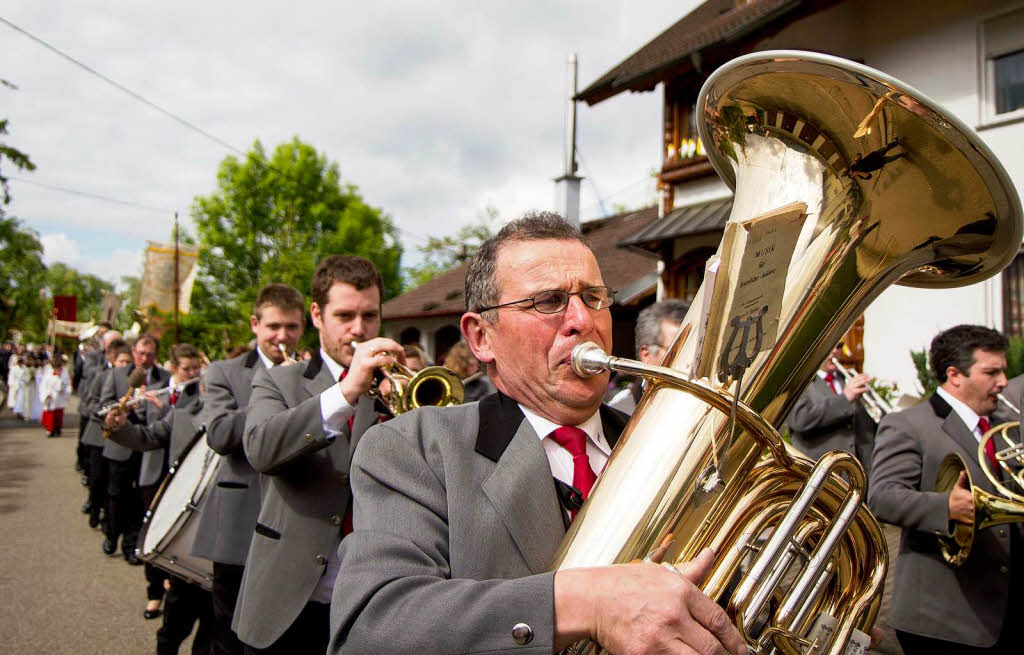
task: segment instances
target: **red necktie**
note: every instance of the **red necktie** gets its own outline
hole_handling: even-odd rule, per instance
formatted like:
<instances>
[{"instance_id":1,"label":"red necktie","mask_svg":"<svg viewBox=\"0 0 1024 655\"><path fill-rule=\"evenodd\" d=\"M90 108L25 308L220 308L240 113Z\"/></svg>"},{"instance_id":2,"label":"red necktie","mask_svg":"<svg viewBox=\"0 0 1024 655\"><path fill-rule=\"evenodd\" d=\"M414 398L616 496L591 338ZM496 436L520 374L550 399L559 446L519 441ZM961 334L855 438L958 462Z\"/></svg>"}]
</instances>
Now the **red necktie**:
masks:
<instances>
[{"instance_id":1,"label":"red necktie","mask_svg":"<svg viewBox=\"0 0 1024 655\"><path fill-rule=\"evenodd\" d=\"M836 378L834 374L830 372L825 374L824 379L834 393L837 393L836 388L834 383Z\"/></svg>"},{"instance_id":2,"label":"red necktie","mask_svg":"<svg viewBox=\"0 0 1024 655\"><path fill-rule=\"evenodd\" d=\"M554 430L550 435L557 443L571 454L573 459L573 486L580 491L584 499L587 498L597 477L591 466L586 450L587 434L581 428L570 426L562 426ZM572 511L572 518L575 518L576 511Z\"/></svg>"},{"instance_id":3,"label":"red necktie","mask_svg":"<svg viewBox=\"0 0 1024 655\"><path fill-rule=\"evenodd\" d=\"M178 389L174 389L170 395L169 401L171 406L175 406L177 401L179 398L179 393Z\"/></svg>"},{"instance_id":4,"label":"red necktie","mask_svg":"<svg viewBox=\"0 0 1024 655\"><path fill-rule=\"evenodd\" d=\"M992 467L992 470L998 477L999 473L999 467L998 460L996 459L994 439L989 439L985 445L986 454ZM987 418L979 417L978 427L982 434L982 436L990 430L990 424Z\"/></svg>"}]
</instances>

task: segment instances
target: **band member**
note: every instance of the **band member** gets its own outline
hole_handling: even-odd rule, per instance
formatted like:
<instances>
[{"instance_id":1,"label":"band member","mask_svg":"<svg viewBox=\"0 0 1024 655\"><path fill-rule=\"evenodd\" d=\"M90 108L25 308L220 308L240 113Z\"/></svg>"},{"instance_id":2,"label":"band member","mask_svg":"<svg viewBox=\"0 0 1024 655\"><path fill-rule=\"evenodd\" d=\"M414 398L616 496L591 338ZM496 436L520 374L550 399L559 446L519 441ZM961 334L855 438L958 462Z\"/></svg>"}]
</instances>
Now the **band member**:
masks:
<instances>
[{"instance_id":1,"label":"band member","mask_svg":"<svg viewBox=\"0 0 1024 655\"><path fill-rule=\"evenodd\" d=\"M673 342L690 305L678 300L666 300L655 303L641 311L638 316L635 331L635 347L638 360L644 363L658 365L662 364L669 347ZM642 379L634 379L623 389L614 395L608 402L609 406L631 415L635 409L643 393L644 383Z\"/></svg>"},{"instance_id":2,"label":"band member","mask_svg":"<svg viewBox=\"0 0 1024 655\"><path fill-rule=\"evenodd\" d=\"M168 405L156 396L150 396L149 404L157 410L167 409L162 418L145 425L135 424L129 421L127 412L113 411L104 419L111 441L136 452L151 452L166 451L172 462L184 456L203 429L195 419L203 407L198 384L187 385L191 392L188 400ZM171 574L164 605L163 622L157 633L157 655L176 655L182 642L188 637L197 621L199 625L193 643L192 653L207 653L209 649L213 610L210 592ZM177 374L185 375L180 369L182 365L198 369L198 352L188 344L178 344L172 351L172 367L177 357ZM195 357L185 357L185 353L195 353ZM196 359L195 364L186 360Z\"/></svg>"},{"instance_id":3,"label":"band member","mask_svg":"<svg viewBox=\"0 0 1024 655\"><path fill-rule=\"evenodd\" d=\"M147 391L146 423L150 426L175 408L184 410L199 402L199 382L185 383L199 376L201 361L200 352L192 344L182 343L173 346L170 351L170 392L162 397L156 391ZM142 449L139 484L144 510L151 505L167 472L170 461L165 447L151 449ZM147 603L143 613L145 619L154 619L160 615L160 605L164 595L164 581L168 576L163 570L147 563L144 567L147 584Z\"/></svg>"},{"instance_id":4,"label":"band member","mask_svg":"<svg viewBox=\"0 0 1024 655\"><path fill-rule=\"evenodd\" d=\"M223 457L215 482L208 491L204 510L201 514L192 553L213 561L213 592L214 626L211 648L212 655L241 654L244 647L231 627L247 555L260 508L260 491L258 475L244 455L243 440L246 414L254 374L258 369L275 367L285 361L283 350L294 352L304 329L305 302L300 292L285 284L271 284L261 290L253 308L250 325L258 346L244 355L210 364L206 374L206 393L203 413L200 419L207 427L207 443Z\"/></svg>"},{"instance_id":5,"label":"band member","mask_svg":"<svg viewBox=\"0 0 1024 655\"><path fill-rule=\"evenodd\" d=\"M89 494L88 499L82 509L88 516L89 527L95 528L100 525L100 513L105 509L107 501L108 475L107 464L102 454L105 441L103 437L103 421L94 415L97 410L101 409L100 398L105 381L112 374L113 369L130 366L133 361L131 347L115 332L108 332L104 339L107 368L94 368L87 379L85 391L81 394L79 409L80 421L84 424L80 427L81 441L87 451L87 471Z\"/></svg>"},{"instance_id":6,"label":"band member","mask_svg":"<svg viewBox=\"0 0 1024 655\"><path fill-rule=\"evenodd\" d=\"M381 276L372 263L361 257L334 255L321 262L313 275L310 314L320 336L320 348L309 361L255 372L244 437L244 447L248 460L261 474L262 504L247 559L234 622L236 633L251 649L279 653L325 653L329 636L329 606L337 568L337 547L351 524L348 515L350 495L348 477L350 457L363 432L379 419L372 400L365 395L380 367L405 358L401 346L390 339L376 338L381 324Z\"/></svg>"},{"instance_id":7,"label":"band member","mask_svg":"<svg viewBox=\"0 0 1024 655\"><path fill-rule=\"evenodd\" d=\"M534 214L512 222L480 247L469 264L466 283L467 311L460 320L463 335L499 391L476 404L414 410L369 430L356 451L352 469L355 531L344 540L332 607L332 653L444 653L555 652L584 637L594 639L612 653L688 652L746 652L740 636L721 609L694 586L713 563L710 549L680 569L681 575L653 563L548 572L571 515L555 488L573 486L585 497L625 424L625 415L600 405L609 376L576 377L569 360L574 346L589 340L611 350L613 291L605 286L596 259L576 228L554 214Z\"/></svg>"},{"instance_id":8,"label":"band member","mask_svg":"<svg viewBox=\"0 0 1024 655\"><path fill-rule=\"evenodd\" d=\"M141 564L134 553L143 515L142 499L138 484L142 455L107 439L103 445L103 455L108 471L107 502L107 515L104 523L105 539L103 543L103 552L111 556L116 550L119 537L123 556L127 562L134 565ZM143 334L132 347L133 365L116 369L105 378L100 395L100 407L116 403L131 389L129 378L136 367L145 371L144 385L148 391L167 386L170 376L169 372L155 364L158 347L158 340L151 335ZM135 424L145 424L147 410L143 403L133 408L127 419Z\"/></svg>"},{"instance_id":9,"label":"band member","mask_svg":"<svg viewBox=\"0 0 1024 655\"><path fill-rule=\"evenodd\" d=\"M811 459L816 460L826 453L835 450L842 450L856 456L869 474L877 426L861 405L861 398L868 390L872 378L864 374L857 375L848 380L840 374L834 361L842 355L841 345L835 348L822 364L816 376L797 401L786 420L794 446Z\"/></svg>"},{"instance_id":10,"label":"band member","mask_svg":"<svg viewBox=\"0 0 1024 655\"><path fill-rule=\"evenodd\" d=\"M1005 386L1007 340L993 329L962 324L936 335L930 346L931 365L941 387L924 403L885 417L878 426L869 489L869 507L880 520L902 526L900 550L894 566L894 592L890 620L905 653L1017 653L1020 648L1022 606L1020 582L1024 568L1018 525L1003 525L976 532L970 556L960 568L946 565L939 551L935 535L951 535L954 522L969 524L974 522L974 508L966 476L962 473L956 487L947 495L933 491L940 462L951 452L963 456L974 484L994 493L978 462L978 442L989 425L1000 421L997 395Z\"/></svg>"}]
</instances>

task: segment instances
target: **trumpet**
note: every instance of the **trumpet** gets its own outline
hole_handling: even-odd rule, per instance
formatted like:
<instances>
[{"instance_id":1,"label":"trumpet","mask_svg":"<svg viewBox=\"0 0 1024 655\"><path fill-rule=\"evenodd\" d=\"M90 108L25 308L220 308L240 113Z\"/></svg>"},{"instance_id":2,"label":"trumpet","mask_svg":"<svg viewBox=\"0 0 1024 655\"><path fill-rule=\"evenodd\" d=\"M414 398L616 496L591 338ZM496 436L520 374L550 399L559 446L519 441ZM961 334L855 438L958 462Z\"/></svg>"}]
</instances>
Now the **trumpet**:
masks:
<instances>
[{"instance_id":1,"label":"trumpet","mask_svg":"<svg viewBox=\"0 0 1024 655\"><path fill-rule=\"evenodd\" d=\"M868 414L876 424L880 422L881 418L893 411L893 407L869 384L866 391L858 400ZM841 375L848 381L859 374L855 369L848 369L841 364L837 358L834 357L830 359Z\"/></svg>"},{"instance_id":2,"label":"trumpet","mask_svg":"<svg viewBox=\"0 0 1024 655\"><path fill-rule=\"evenodd\" d=\"M112 411L116 409L120 411L128 409L146 401L147 396L142 395L131 397L137 387L142 385L135 385L122 400L121 402L110 404L96 411L94 415L99 418L103 418ZM172 385L151 391L158 397L166 394L168 395L175 391L180 392L189 385L198 382L202 379L203 374L194 378Z\"/></svg>"},{"instance_id":3,"label":"trumpet","mask_svg":"<svg viewBox=\"0 0 1024 655\"><path fill-rule=\"evenodd\" d=\"M417 408L428 406L447 406L461 404L465 397L465 387L459 376L449 369L442 366L429 366L415 372L396 361L379 369L381 378L388 381L391 390L384 391L381 387L381 380L376 380L367 392L368 396L380 401L393 417ZM354 350L358 343L354 341L349 343Z\"/></svg>"},{"instance_id":4,"label":"trumpet","mask_svg":"<svg viewBox=\"0 0 1024 655\"><path fill-rule=\"evenodd\" d=\"M287 347L282 343L278 343L278 347L284 358L284 360L281 365L286 366L298 363L298 360L288 352Z\"/></svg>"}]
</instances>

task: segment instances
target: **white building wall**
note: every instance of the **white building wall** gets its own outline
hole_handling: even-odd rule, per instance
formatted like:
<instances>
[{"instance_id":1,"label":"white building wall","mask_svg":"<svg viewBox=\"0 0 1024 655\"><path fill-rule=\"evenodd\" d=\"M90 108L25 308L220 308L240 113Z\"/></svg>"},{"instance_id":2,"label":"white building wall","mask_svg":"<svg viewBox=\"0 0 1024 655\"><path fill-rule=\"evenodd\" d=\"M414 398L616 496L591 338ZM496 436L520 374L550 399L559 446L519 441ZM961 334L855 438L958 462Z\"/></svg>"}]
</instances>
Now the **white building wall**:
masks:
<instances>
[{"instance_id":1,"label":"white building wall","mask_svg":"<svg viewBox=\"0 0 1024 655\"><path fill-rule=\"evenodd\" d=\"M1020 2L893 2L889 0L852 0L792 25L758 47L759 51L779 48L816 50L857 60L910 84L978 131L1008 171L1018 189L1024 188L1024 121L998 126L985 125L980 95L982 62L979 41L981 21L996 14L1022 6ZM1002 329L1001 283L998 277L969 287L945 290L921 290L902 287L888 288L865 313L865 370L882 380L897 382L902 390L916 390L916 374L908 351L926 348L936 332L960 323L974 323Z\"/></svg>"}]
</instances>

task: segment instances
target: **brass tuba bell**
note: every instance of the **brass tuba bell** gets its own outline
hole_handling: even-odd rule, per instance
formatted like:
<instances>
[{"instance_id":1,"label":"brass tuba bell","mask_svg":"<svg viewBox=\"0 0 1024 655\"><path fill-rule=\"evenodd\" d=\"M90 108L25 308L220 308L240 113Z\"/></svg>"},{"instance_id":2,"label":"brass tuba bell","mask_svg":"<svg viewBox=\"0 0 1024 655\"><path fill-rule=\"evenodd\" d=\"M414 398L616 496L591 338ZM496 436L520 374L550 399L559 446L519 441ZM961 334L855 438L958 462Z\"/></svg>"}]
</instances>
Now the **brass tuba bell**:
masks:
<instances>
[{"instance_id":1,"label":"brass tuba bell","mask_svg":"<svg viewBox=\"0 0 1024 655\"><path fill-rule=\"evenodd\" d=\"M612 368L645 375L649 386L555 558L556 569L616 564L642 558L673 538L662 561L678 565L709 545L719 556L702 589L729 611L748 644L759 653L842 653L851 639L863 640L876 618L887 565L887 548L878 523L863 505L864 473L855 457L830 452L816 464L788 453L776 430L831 349L872 300L891 284L943 288L975 283L1001 271L1018 251L1024 229L1017 190L985 144L963 123L912 88L880 72L851 62L813 52L758 52L727 63L708 77L697 102L698 129L712 165L735 193L730 223L735 224L800 202L804 208L797 239L781 265L785 274L776 327L741 369L719 365L732 343L725 320L699 340L707 350L701 365L715 364L707 374L692 376L700 330L701 289L666 356L664 367L648 367L579 345L573 367L584 376ZM579 654L599 651L594 643L573 646ZM724 309L711 303L711 317Z\"/></svg>"}]
</instances>

